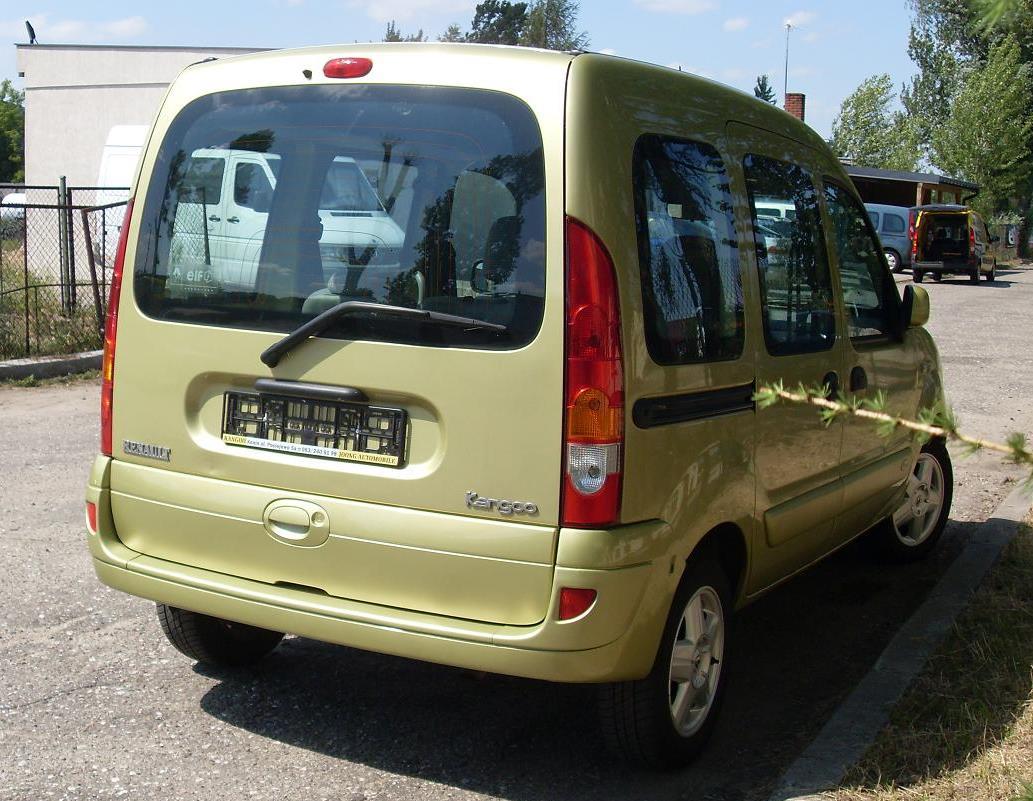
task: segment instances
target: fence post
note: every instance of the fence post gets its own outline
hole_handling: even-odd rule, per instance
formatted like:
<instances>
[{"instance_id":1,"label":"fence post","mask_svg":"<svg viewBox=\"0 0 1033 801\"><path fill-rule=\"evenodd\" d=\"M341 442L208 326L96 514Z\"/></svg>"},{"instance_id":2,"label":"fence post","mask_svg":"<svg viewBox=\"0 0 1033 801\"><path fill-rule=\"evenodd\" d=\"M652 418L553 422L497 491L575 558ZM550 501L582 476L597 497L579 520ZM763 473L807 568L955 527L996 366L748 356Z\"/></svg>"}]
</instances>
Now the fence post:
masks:
<instances>
[{"instance_id":1,"label":"fence post","mask_svg":"<svg viewBox=\"0 0 1033 801\"><path fill-rule=\"evenodd\" d=\"M59 179L58 192L58 238L59 250L60 288L62 311L67 314L71 311L71 306L68 288L68 257L67 248L68 242L66 233L67 229L67 195L66 176L61 175Z\"/></svg>"},{"instance_id":2,"label":"fence post","mask_svg":"<svg viewBox=\"0 0 1033 801\"><path fill-rule=\"evenodd\" d=\"M77 281L75 259L75 238L74 234L75 222L73 195L73 189L66 187L66 208L65 212L66 228L63 233L66 237L66 245L70 310L74 310L77 305Z\"/></svg>"}]
</instances>

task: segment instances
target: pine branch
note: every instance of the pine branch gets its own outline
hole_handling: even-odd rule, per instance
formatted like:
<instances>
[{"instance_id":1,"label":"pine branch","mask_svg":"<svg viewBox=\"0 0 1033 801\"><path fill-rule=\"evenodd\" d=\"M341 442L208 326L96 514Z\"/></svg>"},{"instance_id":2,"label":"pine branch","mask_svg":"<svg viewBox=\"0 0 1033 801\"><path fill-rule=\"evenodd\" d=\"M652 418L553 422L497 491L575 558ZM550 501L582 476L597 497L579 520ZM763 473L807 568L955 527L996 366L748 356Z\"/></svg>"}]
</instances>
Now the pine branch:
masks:
<instances>
[{"instance_id":1,"label":"pine branch","mask_svg":"<svg viewBox=\"0 0 1033 801\"><path fill-rule=\"evenodd\" d=\"M1005 444L968 435L960 431L952 412L941 404L921 411L918 420L911 420L892 415L885 411L886 397L881 391L871 399L861 400L840 395L837 399L830 399L825 387L806 387L802 384L794 391L786 390L781 382L759 387L753 398L760 409L782 402L810 405L819 409L822 420L828 425L840 416L849 415L870 421L877 426L881 436L889 436L894 430L903 429L910 431L923 442L931 438L940 438L961 443L969 454L986 449L1002 454L1009 462L1029 468L1032 472L1026 483L1033 487L1033 455L1026 435L1018 432L1010 434Z\"/></svg>"}]
</instances>

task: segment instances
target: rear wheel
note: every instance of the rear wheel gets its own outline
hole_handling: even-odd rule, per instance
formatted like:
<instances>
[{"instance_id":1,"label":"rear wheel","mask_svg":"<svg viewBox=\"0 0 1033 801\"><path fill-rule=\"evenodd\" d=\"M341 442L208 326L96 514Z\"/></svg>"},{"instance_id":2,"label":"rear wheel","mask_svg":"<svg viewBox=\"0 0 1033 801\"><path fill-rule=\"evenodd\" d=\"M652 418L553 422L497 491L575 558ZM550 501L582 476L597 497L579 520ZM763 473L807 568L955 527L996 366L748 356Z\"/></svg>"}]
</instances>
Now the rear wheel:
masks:
<instances>
[{"instance_id":1,"label":"rear wheel","mask_svg":"<svg viewBox=\"0 0 1033 801\"><path fill-rule=\"evenodd\" d=\"M600 717L608 744L615 753L630 763L655 768L682 767L696 756L710 736L724 695L732 597L728 578L716 560L704 557L690 561L673 601L652 671L642 680L611 683L600 687Z\"/></svg>"},{"instance_id":2,"label":"rear wheel","mask_svg":"<svg viewBox=\"0 0 1033 801\"><path fill-rule=\"evenodd\" d=\"M949 515L953 492L953 473L949 455L943 439L935 439L923 446L907 484L904 498L896 511L873 532L882 553L895 561L913 561L926 557L933 549L944 531Z\"/></svg>"},{"instance_id":3,"label":"rear wheel","mask_svg":"<svg viewBox=\"0 0 1033 801\"><path fill-rule=\"evenodd\" d=\"M208 665L222 667L239 667L253 664L259 661L274 649L284 637L282 633L230 621L158 603L157 615L165 636L174 647L189 658Z\"/></svg>"},{"instance_id":4,"label":"rear wheel","mask_svg":"<svg viewBox=\"0 0 1033 801\"><path fill-rule=\"evenodd\" d=\"M969 273L969 277L970 283L978 283L980 276L980 270L978 265L971 269Z\"/></svg>"},{"instance_id":5,"label":"rear wheel","mask_svg":"<svg viewBox=\"0 0 1033 801\"><path fill-rule=\"evenodd\" d=\"M899 273L902 269L900 256L893 250L887 247L884 252L890 270L895 273Z\"/></svg>"},{"instance_id":6,"label":"rear wheel","mask_svg":"<svg viewBox=\"0 0 1033 801\"><path fill-rule=\"evenodd\" d=\"M913 272L913 279L914 283L919 284L923 282L925 274L923 271L915 269Z\"/></svg>"},{"instance_id":7,"label":"rear wheel","mask_svg":"<svg viewBox=\"0 0 1033 801\"><path fill-rule=\"evenodd\" d=\"M942 281L943 277L943 273L939 272L934 272L931 274L934 281L938 283Z\"/></svg>"},{"instance_id":8,"label":"rear wheel","mask_svg":"<svg viewBox=\"0 0 1033 801\"><path fill-rule=\"evenodd\" d=\"M996 260L993 261L990 272L985 275L985 279L989 282L995 281L996 267Z\"/></svg>"}]
</instances>

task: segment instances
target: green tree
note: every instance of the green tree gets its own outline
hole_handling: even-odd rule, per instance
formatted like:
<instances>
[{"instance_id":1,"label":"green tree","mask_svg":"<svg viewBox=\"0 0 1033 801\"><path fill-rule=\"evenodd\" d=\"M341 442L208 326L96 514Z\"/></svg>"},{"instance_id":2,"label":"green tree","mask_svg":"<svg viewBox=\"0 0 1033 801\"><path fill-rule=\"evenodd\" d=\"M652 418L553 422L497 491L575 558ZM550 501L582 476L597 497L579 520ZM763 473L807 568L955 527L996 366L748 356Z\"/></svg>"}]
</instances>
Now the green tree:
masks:
<instances>
[{"instance_id":1,"label":"green tree","mask_svg":"<svg viewBox=\"0 0 1033 801\"><path fill-rule=\"evenodd\" d=\"M458 24L453 23L449 25L445 32L437 37L439 42L463 42L467 40L465 35Z\"/></svg>"},{"instance_id":2,"label":"green tree","mask_svg":"<svg viewBox=\"0 0 1033 801\"><path fill-rule=\"evenodd\" d=\"M528 12L527 21L520 38L520 45L564 51L582 49L588 45L589 38L586 32L577 30L577 20L580 10L580 4L575 0L535 0Z\"/></svg>"},{"instance_id":3,"label":"green tree","mask_svg":"<svg viewBox=\"0 0 1033 801\"><path fill-rule=\"evenodd\" d=\"M762 74L757 77L755 86L753 90L755 97L773 105L777 104L777 97L769 81L768 75Z\"/></svg>"},{"instance_id":4,"label":"green tree","mask_svg":"<svg viewBox=\"0 0 1033 801\"><path fill-rule=\"evenodd\" d=\"M914 169L918 160L918 150L913 126L904 113L892 109L895 98L891 77L887 74L869 76L841 105L840 112L834 120L830 145L839 156L852 158L857 165L881 168L908 170Z\"/></svg>"},{"instance_id":5,"label":"green tree","mask_svg":"<svg viewBox=\"0 0 1033 801\"><path fill-rule=\"evenodd\" d=\"M980 184L982 190L973 202L987 215L1007 209L1010 199L1028 186L1033 174L1030 155L1033 150L1033 116L1028 112L1033 105L1033 65L1023 62L1020 48L1015 38L1009 37L991 46L985 65L971 66L943 126L934 132L931 144L934 162L947 172Z\"/></svg>"},{"instance_id":6,"label":"green tree","mask_svg":"<svg viewBox=\"0 0 1033 801\"><path fill-rule=\"evenodd\" d=\"M910 0L913 12L912 31L925 41L933 43L956 60L960 77L953 83L953 91L944 91L949 96L948 107L963 90L964 81L979 73L981 66L987 63L993 45L1011 39L1018 45L1021 63L1033 69L1033 0ZM1026 244L1033 229L1033 175L1028 175L1027 180L1016 187L1014 199L1010 206L1024 218L1019 237L1020 254L1028 255ZM931 82L943 81L950 90L950 67L945 58L922 62L911 53L920 69L919 79L926 79ZM927 114L932 120L921 126L928 133L926 141L930 142L946 116L940 104L940 114ZM1027 118L1033 117L1033 99L1022 114ZM921 123L923 113L920 102L916 102L915 114ZM937 163L936 156L930 153L930 162L943 169L950 169L944 164ZM1033 161L1033 144L1024 159L1027 163ZM995 197L992 202L999 203L1001 199ZM970 154L973 161L978 154Z\"/></svg>"},{"instance_id":7,"label":"green tree","mask_svg":"<svg viewBox=\"0 0 1033 801\"><path fill-rule=\"evenodd\" d=\"M385 42L419 42L428 41L424 33L421 27L416 34L403 35L401 31L396 25L395 21L391 20L387 25L383 40Z\"/></svg>"},{"instance_id":8,"label":"green tree","mask_svg":"<svg viewBox=\"0 0 1033 801\"><path fill-rule=\"evenodd\" d=\"M16 90L10 80L5 79L0 84L0 182L20 182L24 180L23 141L24 143L24 93Z\"/></svg>"},{"instance_id":9,"label":"green tree","mask_svg":"<svg viewBox=\"0 0 1033 801\"><path fill-rule=\"evenodd\" d=\"M524 2L511 3L504 0L486 0L477 4L470 31L467 35L467 42L516 45L521 43L521 39L528 21L528 4Z\"/></svg>"}]
</instances>

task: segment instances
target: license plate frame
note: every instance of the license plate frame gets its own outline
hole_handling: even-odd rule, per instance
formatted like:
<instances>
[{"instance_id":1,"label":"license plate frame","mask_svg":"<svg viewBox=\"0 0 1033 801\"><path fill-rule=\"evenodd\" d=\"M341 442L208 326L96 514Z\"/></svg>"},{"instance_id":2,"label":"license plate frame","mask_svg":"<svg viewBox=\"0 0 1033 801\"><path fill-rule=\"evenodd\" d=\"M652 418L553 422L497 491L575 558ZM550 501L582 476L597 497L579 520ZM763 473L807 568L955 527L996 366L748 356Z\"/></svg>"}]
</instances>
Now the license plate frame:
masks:
<instances>
[{"instance_id":1,"label":"license plate frame","mask_svg":"<svg viewBox=\"0 0 1033 801\"><path fill-rule=\"evenodd\" d=\"M404 468L408 442L408 415L405 409L363 403L319 399L252 391L227 391L223 393L222 441L231 446L393 468Z\"/></svg>"}]
</instances>

